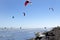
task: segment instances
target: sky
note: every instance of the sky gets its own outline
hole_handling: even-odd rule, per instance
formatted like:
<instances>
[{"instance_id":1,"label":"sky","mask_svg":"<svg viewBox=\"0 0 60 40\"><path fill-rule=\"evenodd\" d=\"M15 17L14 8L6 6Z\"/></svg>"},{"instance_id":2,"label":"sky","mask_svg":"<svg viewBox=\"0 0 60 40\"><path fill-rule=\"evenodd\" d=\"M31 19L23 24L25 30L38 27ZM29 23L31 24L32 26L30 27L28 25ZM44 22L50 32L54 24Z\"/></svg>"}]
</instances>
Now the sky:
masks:
<instances>
[{"instance_id":1,"label":"sky","mask_svg":"<svg viewBox=\"0 0 60 40\"><path fill-rule=\"evenodd\" d=\"M26 0L0 0L0 27L16 27L29 28L36 28L49 27L54 27L60 25L60 0L29 0L33 3L32 4L28 4L25 8L24 3ZM54 10L55 11L49 10L49 8L53 8ZM27 13L26 14L26 16L23 16L23 12ZM14 16L14 19L11 17Z\"/></svg>"}]
</instances>

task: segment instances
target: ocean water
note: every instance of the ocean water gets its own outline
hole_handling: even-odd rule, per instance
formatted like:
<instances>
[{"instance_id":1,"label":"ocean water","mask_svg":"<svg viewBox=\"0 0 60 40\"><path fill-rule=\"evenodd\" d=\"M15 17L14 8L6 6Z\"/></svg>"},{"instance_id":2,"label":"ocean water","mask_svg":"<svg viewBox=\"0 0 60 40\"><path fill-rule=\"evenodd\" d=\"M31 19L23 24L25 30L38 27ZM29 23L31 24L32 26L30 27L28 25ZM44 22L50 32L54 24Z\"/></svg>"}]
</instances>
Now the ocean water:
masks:
<instances>
[{"instance_id":1,"label":"ocean water","mask_svg":"<svg viewBox=\"0 0 60 40\"><path fill-rule=\"evenodd\" d=\"M41 33L45 31L46 30L40 29L18 29L14 30L16 29L13 30L9 29L11 30L6 29L8 30L0 30L0 40L25 40L29 39L33 37L35 37L35 32L41 32Z\"/></svg>"}]
</instances>

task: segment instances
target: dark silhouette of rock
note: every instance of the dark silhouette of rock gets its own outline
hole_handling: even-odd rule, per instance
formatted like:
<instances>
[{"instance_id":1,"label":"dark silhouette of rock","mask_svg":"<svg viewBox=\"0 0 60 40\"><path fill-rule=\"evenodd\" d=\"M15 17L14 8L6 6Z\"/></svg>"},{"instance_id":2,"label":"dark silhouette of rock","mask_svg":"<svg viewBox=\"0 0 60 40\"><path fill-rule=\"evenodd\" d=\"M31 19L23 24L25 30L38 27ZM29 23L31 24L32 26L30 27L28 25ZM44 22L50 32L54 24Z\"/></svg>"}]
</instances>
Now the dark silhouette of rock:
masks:
<instances>
[{"instance_id":1,"label":"dark silhouette of rock","mask_svg":"<svg viewBox=\"0 0 60 40\"><path fill-rule=\"evenodd\" d=\"M52 29L52 30L45 33L44 32L46 39L51 40L60 40L60 27L58 26Z\"/></svg>"},{"instance_id":2,"label":"dark silhouette of rock","mask_svg":"<svg viewBox=\"0 0 60 40\"><path fill-rule=\"evenodd\" d=\"M41 40L43 38L41 37L36 37L35 40Z\"/></svg>"},{"instance_id":3,"label":"dark silhouette of rock","mask_svg":"<svg viewBox=\"0 0 60 40\"><path fill-rule=\"evenodd\" d=\"M37 38L35 38L31 39L34 40L60 40L60 26L58 26L56 27L51 30L42 34L46 35L43 37L39 37L39 35L35 37Z\"/></svg>"}]
</instances>

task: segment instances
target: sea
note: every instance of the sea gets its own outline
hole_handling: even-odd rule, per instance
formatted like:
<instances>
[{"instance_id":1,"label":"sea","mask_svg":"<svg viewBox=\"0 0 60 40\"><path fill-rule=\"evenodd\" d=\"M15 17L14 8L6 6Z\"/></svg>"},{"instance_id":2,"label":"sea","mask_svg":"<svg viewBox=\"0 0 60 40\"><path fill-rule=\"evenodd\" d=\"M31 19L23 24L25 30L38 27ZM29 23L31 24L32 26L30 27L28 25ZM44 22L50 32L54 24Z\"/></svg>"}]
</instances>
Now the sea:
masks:
<instances>
[{"instance_id":1,"label":"sea","mask_svg":"<svg viewBox=\"0 0 60 40\"><path fill-rule=\"evenodd\" d=\"M42 33L47 31L47 30L39 28L37 29L38 28L32 29L34 28L30 29L0 29L0 40L28 40L26 39L34 38L35 37L35 33L38 32Z\"/></svg>"}]
</instances>

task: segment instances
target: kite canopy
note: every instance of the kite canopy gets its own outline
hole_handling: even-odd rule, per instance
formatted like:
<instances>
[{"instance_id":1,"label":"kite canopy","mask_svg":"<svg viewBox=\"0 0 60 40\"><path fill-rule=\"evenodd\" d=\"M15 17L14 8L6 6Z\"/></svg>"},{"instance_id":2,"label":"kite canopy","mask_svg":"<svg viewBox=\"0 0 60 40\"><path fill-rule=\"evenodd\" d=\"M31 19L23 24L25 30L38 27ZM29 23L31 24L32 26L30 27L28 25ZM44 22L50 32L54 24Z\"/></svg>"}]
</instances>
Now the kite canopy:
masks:
<instances>
[{"instance_id":1,"label":"kite canopy","mask_svg":"<svg viewBox=\"0 0 60 40\"><path fill-rule=\"evenodd\" d=\"M52 8L50 8L48 9L54 11L54 9Z\"/></svg>"},{"instance_id":2,"label":"kite canopy","mask_svg":"<svg viewBox=\"0 0 60 40\"><path fill-rule=\"evenodd\" d=\"M30 1L25 1L25 4L23 5L27 6L27 5L29 2Z\"/></svg>"},{"instance_id":3,"label":"kite canopy","mask_svg":"<svg viewBox=\"0 0 60 40\"><path fill-rule=\"evenodd\" d=\"M11 17L14 19L14 16Z\"/></svg>"},{"instance_id":4,"label":"kite canopy","mask_svg":"<svg viewBox=\"0 0 60 40\"><path fill-rule=\"evenodd\" d=\"M26 7L28 3L33 3L28 0L26 0L24 4Z\"/></svg>"},{"instance_id":5,"label":"kite canopy","mask_svg":"<svg viewBox=\"0 0 60 40\"><path fill-rule=\"evenodd\" d=\"M23 13L24 17L26 15L24 11Z\"/></svg>"}]
</instances>

